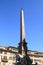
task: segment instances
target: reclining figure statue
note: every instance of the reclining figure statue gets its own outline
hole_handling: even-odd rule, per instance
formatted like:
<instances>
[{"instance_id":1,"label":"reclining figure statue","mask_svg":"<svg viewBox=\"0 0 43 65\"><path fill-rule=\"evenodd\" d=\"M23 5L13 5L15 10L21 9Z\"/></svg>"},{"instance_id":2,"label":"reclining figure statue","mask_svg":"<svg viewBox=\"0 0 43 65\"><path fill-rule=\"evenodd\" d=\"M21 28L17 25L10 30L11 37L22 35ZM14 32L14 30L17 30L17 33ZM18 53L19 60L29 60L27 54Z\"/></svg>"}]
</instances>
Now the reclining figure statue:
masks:
<instances>
[{"instance_id":1,"label":"reclining figure statue","mask_svg":"<svg viewBox=\"0 0 43 65\"><path fill-rule=\"evenodd\" d=\"M23 56L19 54L17 55L16 56L16 65L37 65L37 62L36 64L32 64L32 60L30 59L28 55L24 56Z\"/></svg>"}]
</instances>

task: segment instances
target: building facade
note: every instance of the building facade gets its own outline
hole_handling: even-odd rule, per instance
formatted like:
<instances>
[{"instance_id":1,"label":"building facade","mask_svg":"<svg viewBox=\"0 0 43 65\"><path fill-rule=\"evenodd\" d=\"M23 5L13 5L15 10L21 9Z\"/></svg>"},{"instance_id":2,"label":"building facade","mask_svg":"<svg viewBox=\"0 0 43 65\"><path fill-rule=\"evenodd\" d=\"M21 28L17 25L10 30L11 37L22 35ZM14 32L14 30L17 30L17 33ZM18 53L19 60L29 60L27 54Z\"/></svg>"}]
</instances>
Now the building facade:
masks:
<instances>
[{"instance_id":1,"label":"building facade","mask_svg":"<svg viewBox=\"0 0 43 65\"><path fill-rule=\"evenodd\" d=\"M18 48L10 46L8 47L4 47L0 46L0 65L15 65L16 61L16 54L18 54ZM29 52L27 52L34 64L35 63L36 63L37 61L38 65L43 65L43 53L41 52L34 51L30 50L27 51Z\"/></svg>"}]
</instances>

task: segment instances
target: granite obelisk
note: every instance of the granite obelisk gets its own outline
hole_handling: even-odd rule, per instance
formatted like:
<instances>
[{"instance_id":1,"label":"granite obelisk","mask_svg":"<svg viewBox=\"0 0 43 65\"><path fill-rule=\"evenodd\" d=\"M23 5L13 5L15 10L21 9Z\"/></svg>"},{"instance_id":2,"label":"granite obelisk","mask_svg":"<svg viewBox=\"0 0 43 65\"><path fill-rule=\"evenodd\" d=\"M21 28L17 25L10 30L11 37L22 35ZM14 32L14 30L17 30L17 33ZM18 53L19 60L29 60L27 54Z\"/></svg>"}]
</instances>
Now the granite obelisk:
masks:
<instances>
[{"instance_id":1,"label":"granite obelisk","mask_svg":"<svg viewBox=\"0 0 43 65\"><path fill-rule=\"evenodd\" d=\"M20 12L20 42L23 42L25 38L25 34L24 23L24 13L22 9Z\"/></svg>"},{"instance_id":2,"label":"granite obelisk","mask_svg":"<svg viewBox=\"0 0 43 65\"><path fill-rule=\"evenodd\" d=\"M28 48L27 50L27 44L25 39L25 35L24 22L24 13L22 9L20 12L20 42L18 46L18 54L16 56L16 63L17 61L16 65L38 65L36 64L32 64L32 61L27 53Z\"/></svg>"},{"instance_id":3,"label":"granite obelisk","mask_svg":"<svg viewBox=\"0 0 43 65\"><path fill-rule=\"evenodd\" d=\"M20 12L20 41L18 49L19 47L19 53L24 56L25 56L26 53L27 55L27 46L25 40L25 32L24 21L24 13L22 9Z\"/></svg>"}]
</instances>

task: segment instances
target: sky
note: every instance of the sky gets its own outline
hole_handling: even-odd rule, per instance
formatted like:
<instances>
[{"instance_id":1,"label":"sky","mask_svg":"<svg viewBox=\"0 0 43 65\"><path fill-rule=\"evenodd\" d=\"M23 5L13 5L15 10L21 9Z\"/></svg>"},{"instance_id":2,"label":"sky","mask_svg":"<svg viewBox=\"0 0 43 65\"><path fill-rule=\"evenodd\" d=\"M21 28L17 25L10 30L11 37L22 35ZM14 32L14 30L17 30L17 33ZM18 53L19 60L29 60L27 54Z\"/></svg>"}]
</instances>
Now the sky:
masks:
<instances>
[{"instance_id":1,"label":"sky","mask_svg":"<svg viewBox=\"0 0 43 65\"><path fill-rule=\"evenodd\" d=\"M29 50L39 51L43 52L43 0L0 0L0 46L16 46L17 48L19 41L20 43L20 11L22 8L24 12L24 16L25 30L25 36L27 44Z\"/></svg>"}]
</instances>

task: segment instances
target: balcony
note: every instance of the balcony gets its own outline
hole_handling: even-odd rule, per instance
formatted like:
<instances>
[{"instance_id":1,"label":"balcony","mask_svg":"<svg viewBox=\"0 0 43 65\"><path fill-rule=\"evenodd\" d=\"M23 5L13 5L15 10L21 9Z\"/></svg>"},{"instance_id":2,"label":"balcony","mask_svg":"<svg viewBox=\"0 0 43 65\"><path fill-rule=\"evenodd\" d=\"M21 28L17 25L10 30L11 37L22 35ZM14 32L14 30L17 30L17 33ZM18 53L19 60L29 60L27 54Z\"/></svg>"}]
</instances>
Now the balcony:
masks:
<instances>
[{"instance_id":1,"label":"balcony","mask_svg":"<svg viewBox=\"0 0 43 65\"><path fill-rule=\"evenodd\" d=\"M2 59L2 62L8 62L8 60L6 56L5 55Z\"/></svg>"}]
</instances>

